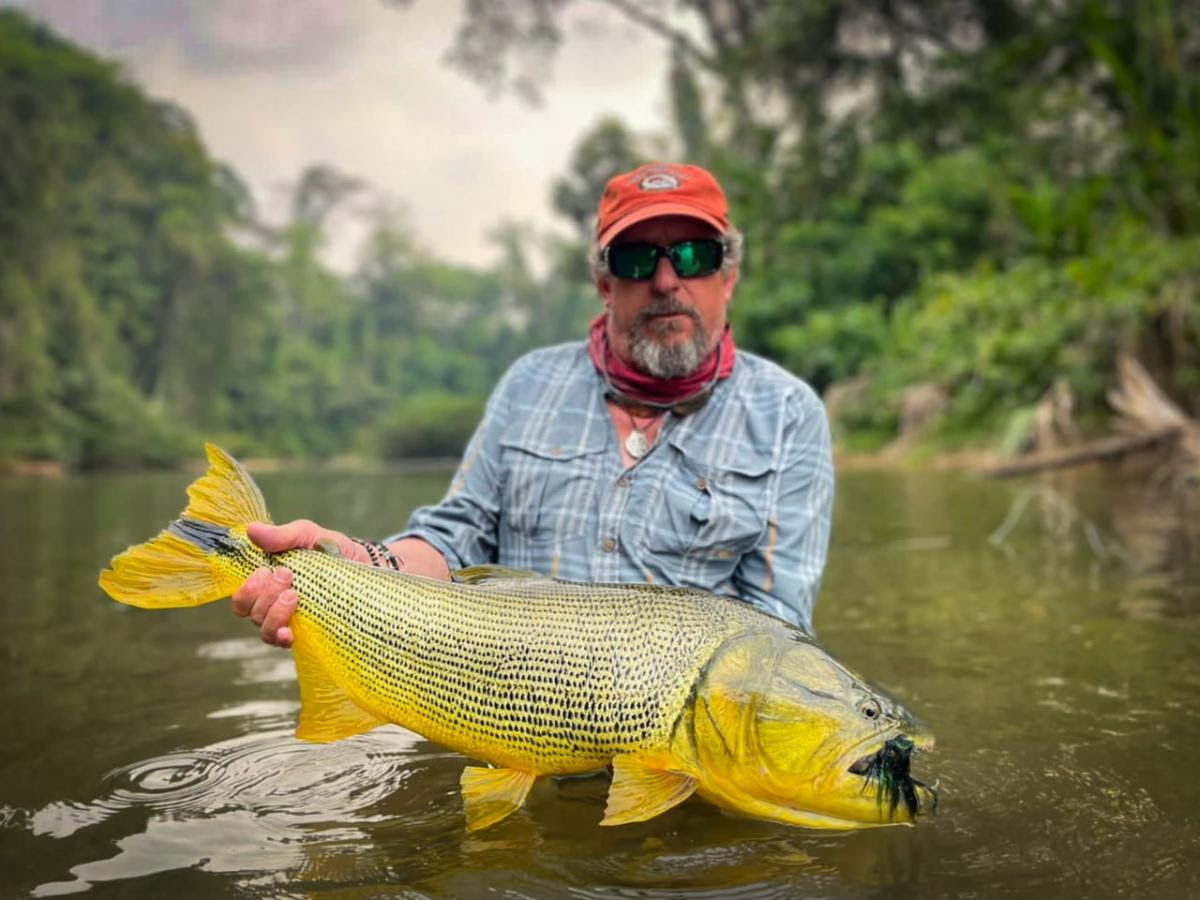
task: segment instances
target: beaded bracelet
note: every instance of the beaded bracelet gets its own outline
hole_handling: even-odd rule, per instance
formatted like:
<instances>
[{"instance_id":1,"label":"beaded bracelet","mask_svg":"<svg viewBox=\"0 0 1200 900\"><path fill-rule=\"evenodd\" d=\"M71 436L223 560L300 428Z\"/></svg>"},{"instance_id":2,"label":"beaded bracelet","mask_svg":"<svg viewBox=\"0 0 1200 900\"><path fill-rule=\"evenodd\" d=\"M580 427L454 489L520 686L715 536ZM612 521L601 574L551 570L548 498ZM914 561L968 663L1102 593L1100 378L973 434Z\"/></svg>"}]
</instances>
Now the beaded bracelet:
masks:
<instances>
[{"instance_id":1,"label":"beaded bracelet","mask_svg":"<svg viewBox=\"0 0 1200 900\"><path fill-rule=\"evenodd\" d=\"M402 571L402 562L386 545L379 541L357 538L350 538L365 549L373 565L377 567L389 567L397 571Z\"/></svg>"}]
</instances>

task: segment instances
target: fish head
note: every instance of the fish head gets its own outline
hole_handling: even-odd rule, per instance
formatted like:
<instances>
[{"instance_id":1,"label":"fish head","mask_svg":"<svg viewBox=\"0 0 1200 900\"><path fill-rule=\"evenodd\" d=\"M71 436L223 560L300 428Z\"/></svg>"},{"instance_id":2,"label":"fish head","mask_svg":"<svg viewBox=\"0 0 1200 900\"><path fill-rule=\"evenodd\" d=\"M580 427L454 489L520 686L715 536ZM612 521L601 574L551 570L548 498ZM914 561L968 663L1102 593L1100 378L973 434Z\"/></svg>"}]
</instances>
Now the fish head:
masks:
<instances>
[{"instance_id":1,"label":"fish head","mask_svg":"<svg viewBox=\"0 0 1200 900\"><path fill-rule=\"evenodd\" d=\"M851 828L904 823L936 808L937 792L911 777L910 762L914 752L931 748L934 740L928 729L898 703L863 681L798 632L751 634L730 641L715 654L698 683L692 713L692 741L701 773L698 791L718 805L747 815L817 828Z\"/></svg>"}]
</instances>

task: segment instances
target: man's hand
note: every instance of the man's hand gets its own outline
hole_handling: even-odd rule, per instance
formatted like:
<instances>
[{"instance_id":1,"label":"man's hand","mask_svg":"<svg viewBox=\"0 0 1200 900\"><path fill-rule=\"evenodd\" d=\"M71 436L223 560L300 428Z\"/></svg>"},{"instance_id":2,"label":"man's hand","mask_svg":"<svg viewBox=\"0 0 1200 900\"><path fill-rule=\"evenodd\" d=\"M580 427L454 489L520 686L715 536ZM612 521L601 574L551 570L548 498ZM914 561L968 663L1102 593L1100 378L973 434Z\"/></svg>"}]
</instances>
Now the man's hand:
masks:
<instances>
[{"instance_id":1,"label":"man's hand","mask_svg":"<svg viewBox=\"0 0 1200 900\"><path fill-rule=\"evenodd\" d=\"M239 617L248 617L258 626L264 642L286 648L292 645L293 635L288 623L297 606L298 596L292 586L292 572L285 567L270 568L264 566L255 571L232 595L233 610ZM274 553L297 548L311 548L324 539L332 540L345 558L368 564L372 562L363 547L342 533L322 528L312 521L301 519L279 526L252 522L247 528L248 536L262 549Z\"/></svg>"}]
</instances>

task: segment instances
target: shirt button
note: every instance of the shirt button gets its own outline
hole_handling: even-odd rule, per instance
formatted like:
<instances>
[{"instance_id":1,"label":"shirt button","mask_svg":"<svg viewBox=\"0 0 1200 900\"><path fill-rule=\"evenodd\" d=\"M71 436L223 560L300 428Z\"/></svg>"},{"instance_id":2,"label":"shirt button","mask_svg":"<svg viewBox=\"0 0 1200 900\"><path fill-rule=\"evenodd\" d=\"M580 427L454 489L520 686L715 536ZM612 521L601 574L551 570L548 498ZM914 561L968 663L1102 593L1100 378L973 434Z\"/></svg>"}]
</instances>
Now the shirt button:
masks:
<instances>
[{"instance_id":1,"label":"shirt button","mask_svg":"<svg viewBox=\"0 0 1200 900\"><path fill-rule=\"evenodd\" d=\"M618 480L617 484L621 487L628 487L631 483L631 479L627 476L621 476Z\"/></svg>"},{"instance_id":2,"label":"shirt button","mask_svg":"<svg viewBox=\"0 0 1200 900\"><path fill-rule=\"evenodd\" d=\"M705 478L701 477L696 480L695 485L697 489L703 492L707 490L708 484Z\"/></svg>"},{"instance_id":3,"label":"shirt button","mask_svg":"<svg viewBox=\"0 0 1200 900\"><path fill-rule=\"evenodd\" d=\"M612 552L616 549L617 543L615 539L606 537L601 546L604 552Z\"/></svg>"}]
</instances>

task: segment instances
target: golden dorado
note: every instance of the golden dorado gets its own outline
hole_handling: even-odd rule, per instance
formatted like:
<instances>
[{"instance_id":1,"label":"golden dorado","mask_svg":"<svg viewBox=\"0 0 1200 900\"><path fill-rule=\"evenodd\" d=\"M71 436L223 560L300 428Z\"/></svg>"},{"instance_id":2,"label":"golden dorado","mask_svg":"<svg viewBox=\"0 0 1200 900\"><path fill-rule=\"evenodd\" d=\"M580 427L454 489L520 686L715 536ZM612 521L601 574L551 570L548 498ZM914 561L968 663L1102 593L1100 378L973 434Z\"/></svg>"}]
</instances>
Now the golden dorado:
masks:
<instances>
[{"instance_id":1,"label":"golden dorado","mask_svg":"<svg viewBox=\"0 0 1200 900\"><path fill-rule=\"evenodd\" d=\"M639 585L574 583L488 565L464 569L449 583L341 559L333 547L269 554L248 540L246 524L270 519L260 491L238 461L208 444L209 471L190 486L186 511L155 537L116 556L98 583L114 600L148 609L198 605L227 596L260 566L288 566L299 601L291 621L301 700L297 737L313 741L332 741L393 722L490 766L466 766L461 783L468 829L486 828L520 807L538 776L613 769L603 826L646 820L696 794L730 811L796 825L840 829L908 822L936 807L936 791L911 777L910 755L933 741L913 716L841 666L798 629L736 601L692 589Z\"/></svg>"}]
</instances>

